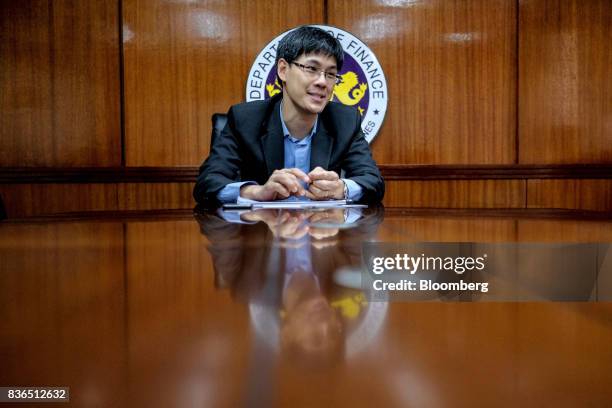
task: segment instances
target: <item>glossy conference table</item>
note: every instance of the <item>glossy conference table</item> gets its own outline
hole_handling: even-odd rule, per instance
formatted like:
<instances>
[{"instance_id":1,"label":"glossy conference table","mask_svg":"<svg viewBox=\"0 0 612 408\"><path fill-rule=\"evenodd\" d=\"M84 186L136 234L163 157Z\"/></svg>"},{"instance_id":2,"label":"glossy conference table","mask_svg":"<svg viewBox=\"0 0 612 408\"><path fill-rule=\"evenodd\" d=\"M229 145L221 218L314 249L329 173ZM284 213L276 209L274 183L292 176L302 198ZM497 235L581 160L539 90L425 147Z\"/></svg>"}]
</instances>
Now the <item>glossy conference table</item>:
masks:
<instances>
[{"instance_id":1,"label":"glossy conference table","mask_svg":"<svg viewBox=\"0 0 612 408\"><path fill-rule=\"evenodd\" d=\"M489 301L484 295L467 300L441 293L405 301L369 301L355 280L364 242L409 243L448 242L491 244L500 243L612 243L612 220L601 215L523 211L437 211L370 208L357 215L346 212L274 212L220 214L213 212L171 211L147 214L119 213L1 222L0 229L0 386L70 386L70 406L95 407L132 406L161 407L292 406L419 406L612 406L612 302L612 282L609 275L611 251L597 255L600 268L588 284L584 301L556 301L543 295L527 301ZM553 279L552 271L535 272L533 279Z\"/></svg>"}]
</instances>

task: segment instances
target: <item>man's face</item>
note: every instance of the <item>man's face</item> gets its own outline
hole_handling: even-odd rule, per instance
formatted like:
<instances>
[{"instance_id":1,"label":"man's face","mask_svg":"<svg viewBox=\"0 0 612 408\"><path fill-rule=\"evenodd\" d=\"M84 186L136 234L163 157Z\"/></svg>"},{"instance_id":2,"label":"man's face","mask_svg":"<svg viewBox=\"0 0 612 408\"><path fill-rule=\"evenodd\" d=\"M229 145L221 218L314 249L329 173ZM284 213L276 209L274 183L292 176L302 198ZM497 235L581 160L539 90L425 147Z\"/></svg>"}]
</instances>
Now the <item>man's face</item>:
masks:
<instances>
[{"instance_id":1,"label":"man's face","mask_svg":"<svg viewBox=\"0 0 612 408\"><path fill-rule=\"evenodd\" d=\"M292 64L287 63L284 59L280 59L278 65L278 73L280 78L285 82L284 95L298 112L306 114L317 114L321 112L329 101L335 84L334 80L326 79L325 75L320 73L323 71L330 73L337 73L336 58L320 54L308 54L299 56ZM314 67L318 71L314 74L305 71L309 69L303 69L295 63L305 66Z\"/></svg>"}]
</instances>

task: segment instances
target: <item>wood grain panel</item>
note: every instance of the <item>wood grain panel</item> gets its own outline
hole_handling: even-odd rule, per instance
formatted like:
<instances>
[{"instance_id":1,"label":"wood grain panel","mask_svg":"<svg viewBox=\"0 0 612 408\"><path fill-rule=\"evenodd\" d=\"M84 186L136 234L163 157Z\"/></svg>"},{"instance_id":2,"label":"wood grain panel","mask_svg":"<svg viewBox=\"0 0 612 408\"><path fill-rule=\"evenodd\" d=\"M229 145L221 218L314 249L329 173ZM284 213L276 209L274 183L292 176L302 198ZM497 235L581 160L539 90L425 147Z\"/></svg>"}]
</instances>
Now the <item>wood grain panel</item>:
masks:
<instances>
[{"instance_id":1,"label":"wood grain panel","mask_svg":"<svg viewBox=\"0 0 612 408\"><path fill-rule=\"evenodd\" d=\"M118 185L118 201L120 210L139 210L162 209L176 209L191 208L195 207L195 202L192 196L193 183L122 183Z\"/></svg>"},{"instance_id":2,"label":"wood grain panel","mask_svg":"<svg viewBox=\"0 0 612 408\"><path fill-rule=\"evenodd\" d=\"M329 23L352 32L369 45L376 54L385 72L389 87L389 104L385 122L373 145L374 158L381 164L462 164L513 163L515 159L516 73L516 2L504 0L452 1L436 0L410 1L329 0Z\"/></svg>"},{"instance_id":3,"label":"wood grain panel","mask_svg":"<svg viewBox=\"0 0 612 408\"><path fill-rule=\"evenodd\" d=\"M244 100L246 77L254 58L264 45L282 32L297 25L323 22L323 0L303 0L297 1L277 0L264 2L224 1L183 2L160 0L124 0L123 5L123 31L125 71L125 93L126 163L130 166L199 165L207 155L209 149L212 113L226 112L230 105Z\"/></svg>"},{"instance_id":4,"label":"wood grain panel","mask_svg":"<svg viewBox=\"0 0 612 408\"><path fill-rule=\"evenodd\" d=\"M612 242L612 220L585 221L565 220L535 220L518 220L518 238L522 242Z\"/></svg>"},{"instance_id":5,"label":"wood grain panel","mask_svg":"<svg viewBox=\"0 0 612 408\"><path fill-rule=\"evenodd\" d=\"M117 1L68 1L35 0L26 2L2 1L0 5L0 109L0 166L86 166L117 165L121 164L120 129L118 11Z\"/></svg>"},{"instance_id":6,"label":"wood grain panel","mask_svg":"<svg viewBox=\"0 0 612 408\"><path fill-rule=\"evenodd\" d=\"M385 206L394 207L422 207L445 208L523 208L525 204L525 182L521 180L462 180L458 181L446 180L437 180L433 181L386 181L386 191L384 201Z\"/></svg>"},{"instance_id":7,"label":"wood grain panel","mask_svg":"<svg viewBox=\"0 0 612 408\"><path fill-rule=\"evenodd\" d=\"M600 273L597 279L597 284L598 292L597 294L599 299L606 299L609 301L612 297L612 273ZM608 243L607 252L604 253L603 249L601 250L602 254L601 259L601 271L612 271L612 247ZM608 238L607 242L609 243L612 242L612 239ZM604 248L601 245L600 248Z\"/></svg>"},{"instance_id":8,"label":"wood grain panel","mask_svg":"<svg viewBox=\"0 0 612 408\"><path fill-rule=\"evenodd\" d=\"M378 231L378 238L384 241L409 242L514 242L516 238L516 221L512 219L489 218L432 216L424 217L389 216L385 215L385 221Z\"/></svg>"},{"instance_id":9,"label":"wood grain panel","mask_svg":"<svg viewBox=\"0 0 612 408\"><path fill-rule=\"evenodd\" d=\"M178 209L193 208L195 203L192 197L193 183L110 183L88 184L74 183L76 184L0 184L0 194L3 198L8 218L16 218L49 214L56 214L74 212L124 210Z\"/></svg>"},{"instance_id":10,"label":"wood grain panel","mask_svg":"<svg viewBox=\"0 0 612 408\"><path fill-rule=\"evenodd\" d=\"M612 179L601 179L597 180L527 180L527 198L528 208L553 208L576 209L603 211L612 211Z\"/></svg>"},{"instance_id":11,"label":"wood grain panel","mask_svg":"<svg viewBox=\"0 0 612 408\"><path fill-rule=\"evenodd\" d=\"M578 164L576 165L380 165L379 168L385 180L459 180L482 179L546 179L550 178L587 179L612 178L612 164ZM199 167L180 166L182 167L85 167L72 168L68 167L44 168L20 167L3 168L0 174L0 183L15 183L19 184L34 183L95 183L122 182L190 182L194 183L199 172Z\"/></svg>"},{"instance_id":12,"label":"wood grain panel","mask_svg":"<svg viewBox=\"0 0 612 408\"><path fill-rule=\"evenodd\" d=\"M0 186L0 193L4 201L8 218L15 218L39 215L74 212L110 210L117 210L117 184L5 184Z\"/></svg>"},{"instance_id":13,"label":"wood grain panel","mask_svg":"<svg viewBox=\"0 0 612 408\"><path fill-rule=\"evenodd\" d=\"M126 246L127 254L130 363L130 383L136 397L131 406L175 406L178 395L184 394L185 384L193 381L204 385L212 391L199 400L197 396L190 397L191 402L198 401L211 406L240 406L241 382L226 381L217 370L233 373L244 379L247 374L250 348L249 319L243 304L228 302L230 293L215 289L213 263L207 247L208 241L200 232L194 220L182 221L130 223L126 225ZM160 393L150 394L149 389L160 389Z\"/></svg>"},{"instance_id":14,"label":"wood grain panel","mask_svg":"<svg viewBox=\"0 0 612 408\"><path fill-rule=\"evenodd\" d=\"M603 373L604 367L612 362L612 352L604 345L612 339L609 320L611 310L609 302L598 303L586 302L573 303L557 302L545 302L538 305L531 303L517 303L518 316L513 322L516 328L516 341L514 346L520 353L516 359L522 372L520 383L514 393L523 397L523 406L544 406L553 401L564 401L560 405L572 406L581 405L582 398L590 400L588 404L593 406L606 405L612 398L612 393L607 389L605 376L601 377L596 373ZM556 373L565 373L555 378ZM552 324L547 324L543 322L557 322ZM588 332L588 336L583 335Z\"/></svg>"},{"instance_id":15,"label":"wood grain panel","mask_svg":"<svg viewBox=\"0 0 612 408\"><path fill-rule=\"evenodd\" d=\"M127 386L123 372L126 365L125 318L123 227L121 223L55 223L30 225L2 225L0 230L0 290L2 327L0 341L3 362L0 377L1 384L44 384L69 386L71 390L70 402L76 406L87 406L91 404L92 395L101 406L118 406L118 395Z\"/></svg>"},{"instance_id":16,"label":"wood grain panel","mask_svg":"<svg viewBox=\"0 0 612 408\"><path fill-rule=\"evenodd\" d=\"M575 0L561 1L527 0L520 2L519 65L519 138L521 163L579 163L612 162L612 49L612 3L608 0Z\"/></svg>"},{"instance_id":17,"label":"wood grain panel","mask_svg":"<svg viewBox=\"0 0 612 408\"><path fill-rule=\"evenodd\" d=\"M419 406L514 406L537 407L550 405L550 401L562 401L561 406L606 406L612 396L608 383L612 352L608 346L612 333L609 321L610 305L606 303L589 303L535 302L531 303L475 302L394 302L385 317L386 323L361 354L320 374L290 364L286 359L279 361L278 385L274 390L274 405L285 406L300 402L299 406L373 406L396 407ZM382 374L367 376L356 374L365 372ZM328 392L331 383L335 392ZM313 392L304 393L305 387Z\"/></svg>"}]
</instances>

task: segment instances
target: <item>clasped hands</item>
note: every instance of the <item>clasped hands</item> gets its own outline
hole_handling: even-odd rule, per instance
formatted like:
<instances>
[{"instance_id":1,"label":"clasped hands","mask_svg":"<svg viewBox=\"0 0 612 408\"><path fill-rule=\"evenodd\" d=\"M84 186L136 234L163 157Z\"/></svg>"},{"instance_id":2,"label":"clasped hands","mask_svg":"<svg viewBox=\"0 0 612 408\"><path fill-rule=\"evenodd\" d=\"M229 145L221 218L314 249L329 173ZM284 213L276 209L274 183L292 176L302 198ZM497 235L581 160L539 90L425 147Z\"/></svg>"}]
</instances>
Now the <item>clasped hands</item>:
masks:
<instances>
[{"instance_id":1,"label":"clasped hands","mask_svg":"<svg viewBox=\"0 0 612 408\"><path fill-rule=\"evenodd\" d=\"M344 183L335 171L327 171L320 167L317 167L307 174L298 168L294 168L275 170L268 180L264 185L245 185L240 190L241 197L258 201L271 201L281 199L285 199L292 195L317 200L344 199ZM306 183L307 189L303 186L301 182Z\"/></svg>"}]
</instances>

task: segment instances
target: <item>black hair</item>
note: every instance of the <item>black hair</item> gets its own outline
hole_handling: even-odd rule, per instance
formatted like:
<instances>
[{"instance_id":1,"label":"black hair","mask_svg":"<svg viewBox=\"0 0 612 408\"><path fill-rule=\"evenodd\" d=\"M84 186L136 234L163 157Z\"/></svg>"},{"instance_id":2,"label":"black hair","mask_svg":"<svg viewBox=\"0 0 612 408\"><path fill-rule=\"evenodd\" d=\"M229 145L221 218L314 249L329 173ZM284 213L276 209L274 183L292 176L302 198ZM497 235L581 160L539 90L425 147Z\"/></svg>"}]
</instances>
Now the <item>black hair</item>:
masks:
<instances>
[{"instance_id":1,"label":"black hair","mask_svg":"<svg viewBox=\"0 0 612 408\"><path fill-rule=\"evenodd\" d=\"M276 62L277 66L280 58L282 58L290 64L303 54L321 54L335 58L338 71L342 68L344 56L344 52L340 43L334 36L319 28L311 26L301 26L287 34L281 39L278 45L276 57Z\"/></svg>"}]
</instances>

